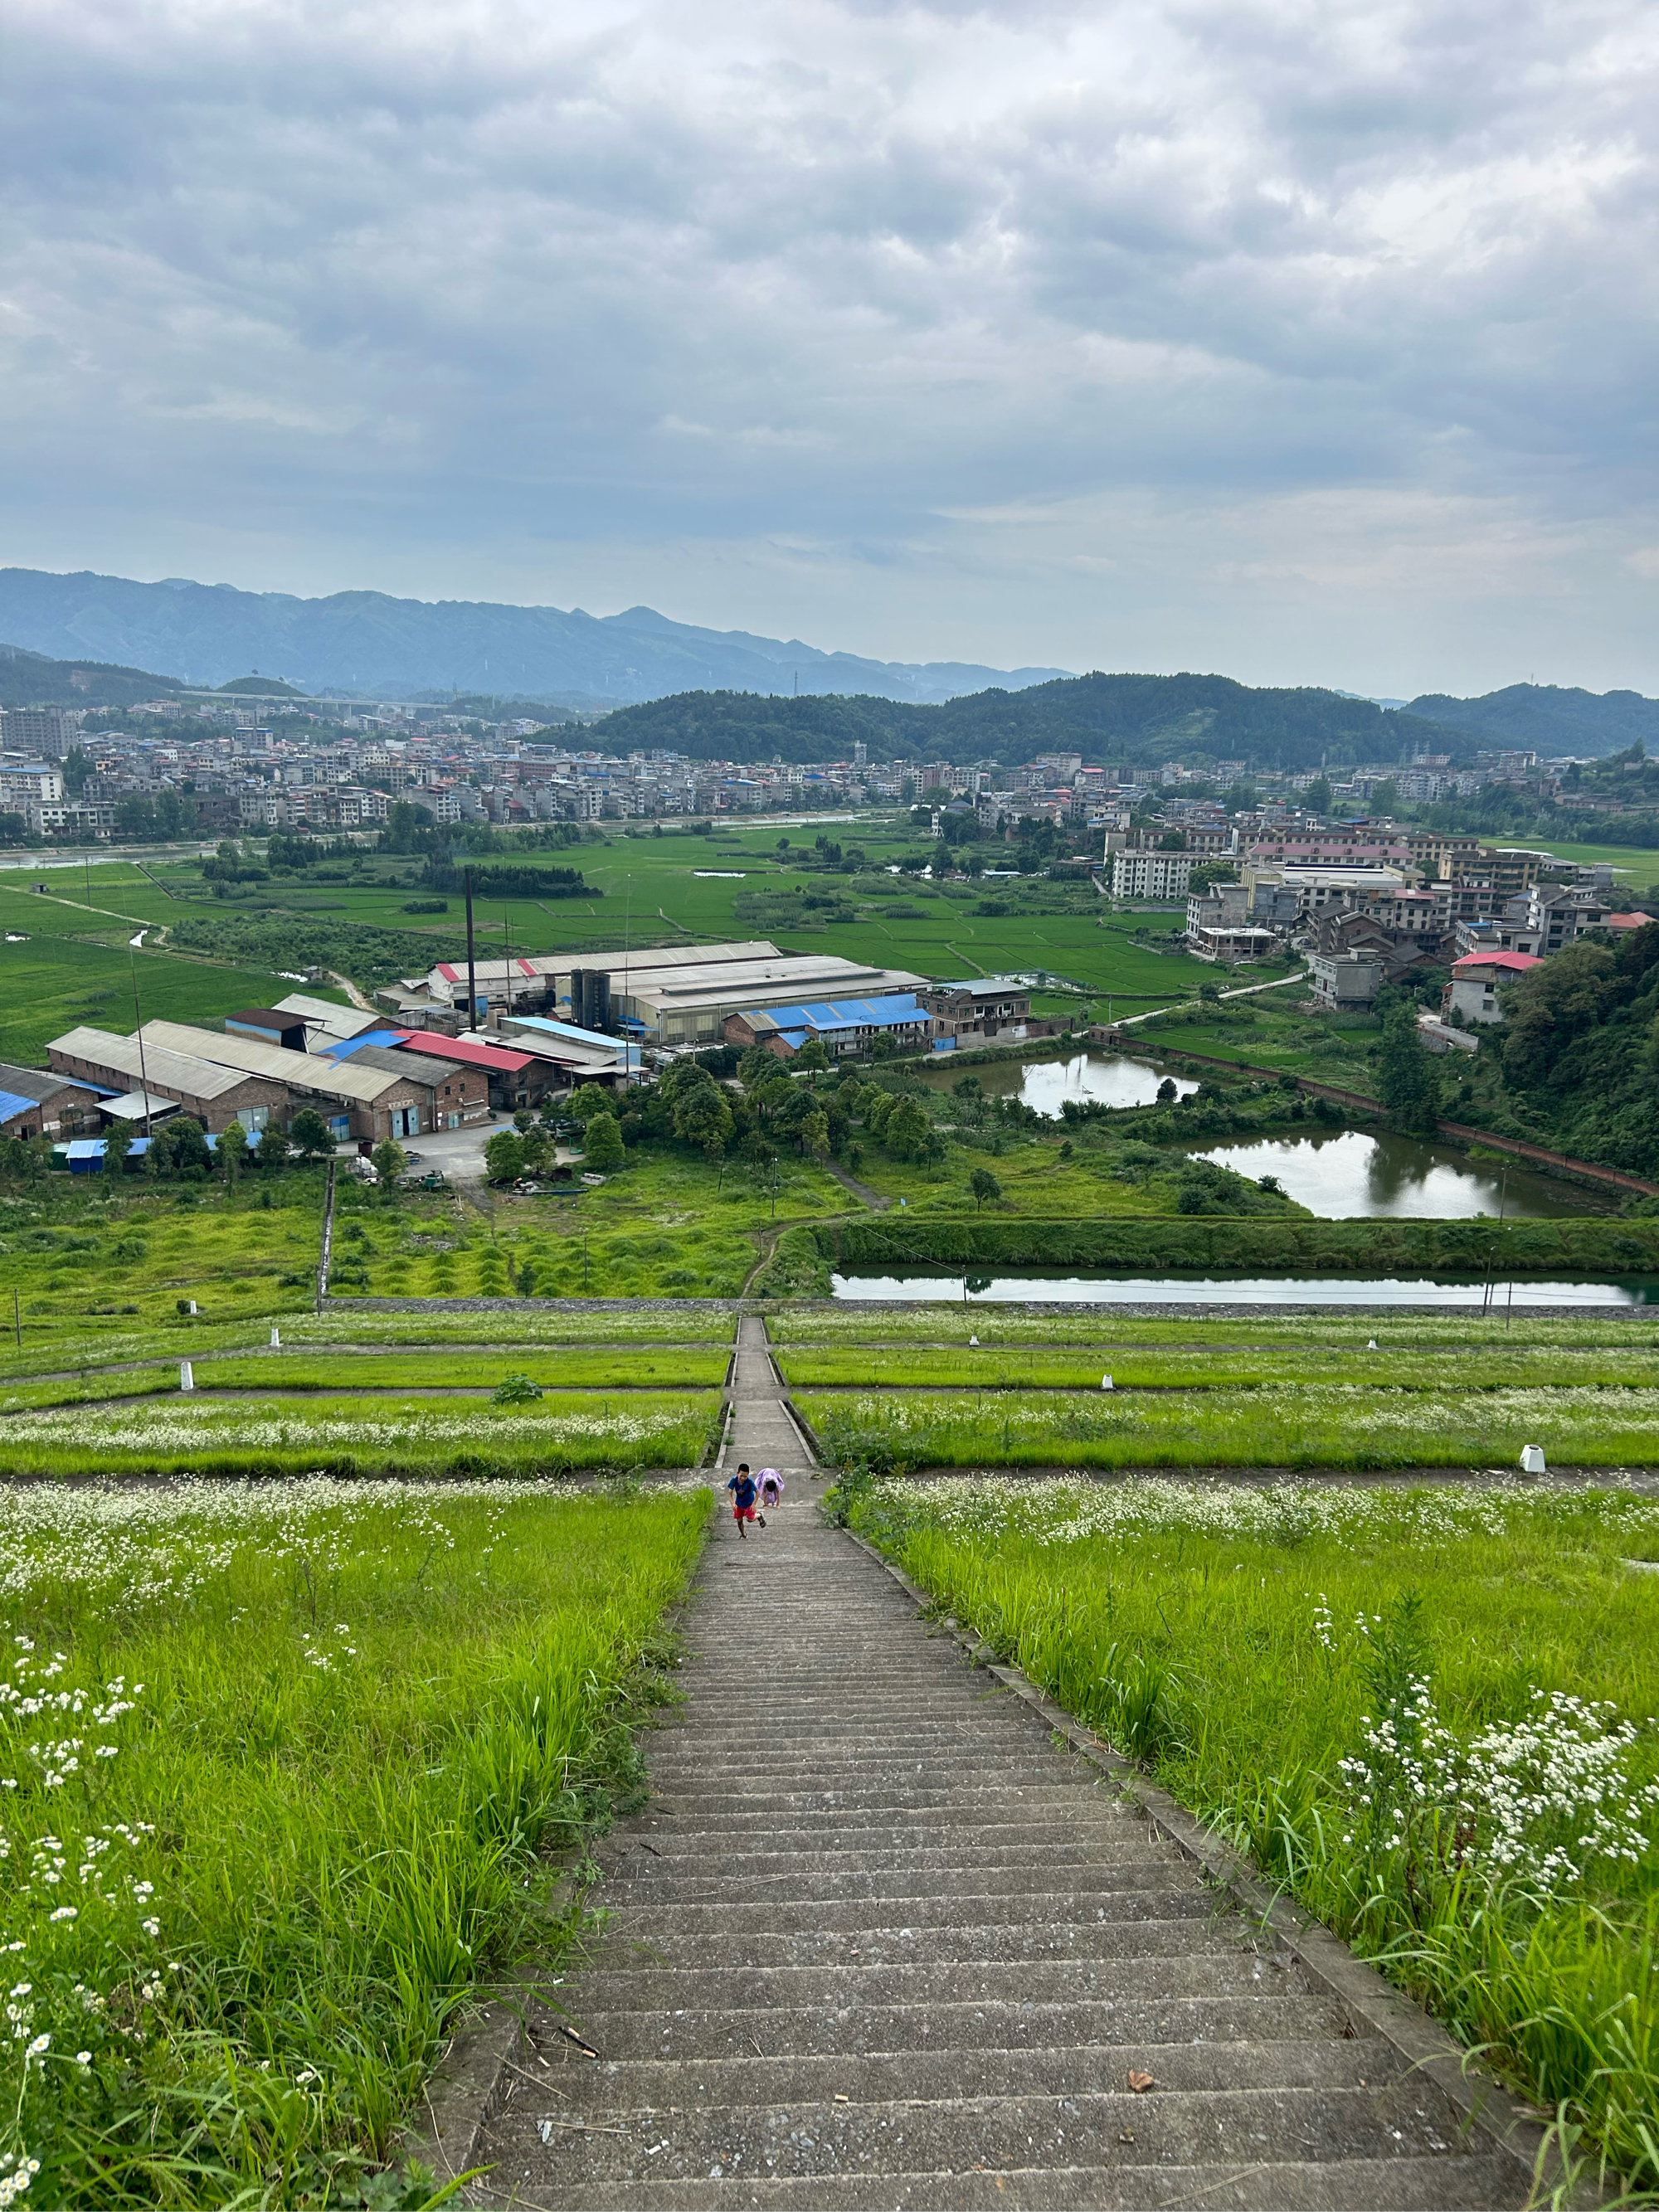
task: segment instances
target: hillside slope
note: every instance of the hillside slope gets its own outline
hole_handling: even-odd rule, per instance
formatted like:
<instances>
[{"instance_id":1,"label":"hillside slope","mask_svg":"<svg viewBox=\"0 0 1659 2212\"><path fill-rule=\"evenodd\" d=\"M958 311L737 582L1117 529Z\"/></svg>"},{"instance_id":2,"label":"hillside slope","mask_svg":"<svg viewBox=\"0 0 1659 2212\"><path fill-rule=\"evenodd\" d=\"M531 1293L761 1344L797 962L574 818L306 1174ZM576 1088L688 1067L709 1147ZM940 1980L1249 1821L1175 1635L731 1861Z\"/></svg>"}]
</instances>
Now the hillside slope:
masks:
<instances>
[{"instance_id":1,"label":"hillside slope","mask_svg":"<svg viewBox=\"0 0 1659 2212\"><path fill-rule=\"evenodd\" d=\"M1409 713L1458 731L1478 746L1531 749L1547 757L1567 754L1595 758L1623 750L1640 738L1650 750L1659 750L1659 702L1630 690L1613 690L1600 696L1581 689L1518 684L1477 698L1461 699L1443 695L1424 695L1410 702Z\"/></svg>"},{"instance_id":2,"label":"hillside slope","mask_svg":"<svg viewBox=\"0 0 1659 2212\"><path fill-rule=\"evenodd\" d=\"M0 644L0 707L59 706L85 708L124 707L176 693L181 688L176 681L136 668L88 660L58 660L9 645Z\"/></svg>"}]
</instances>

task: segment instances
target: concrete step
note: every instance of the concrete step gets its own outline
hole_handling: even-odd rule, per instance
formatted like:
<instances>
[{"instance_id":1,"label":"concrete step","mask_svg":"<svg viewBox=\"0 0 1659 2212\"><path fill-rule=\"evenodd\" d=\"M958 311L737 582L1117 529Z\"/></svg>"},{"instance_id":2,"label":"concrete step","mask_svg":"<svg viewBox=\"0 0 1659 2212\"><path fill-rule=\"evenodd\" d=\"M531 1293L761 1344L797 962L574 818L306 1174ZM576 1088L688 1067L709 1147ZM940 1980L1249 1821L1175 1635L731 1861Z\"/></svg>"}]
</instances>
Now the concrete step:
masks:
<instances>
[{"instance_id":1,"label":"concrete step","mask_svg":"<svg viewBox=\"0 0 1659 2212\"><path fill-rule=\"evenodd\" d=\"M764 2212L1170 2212L1170 2207L1221 2212L1498 2212L1526 2203L1506 2162L1477 2157L1353 2160L1323 2165L1274 2160L1199 2167L1142 2166L1104 2169L1094 2164L1054 2168L921 2172L892 2169L851 2174L748 2174L744 2168L711 2170L707 2179L659 2181L647 2179L589 2182L574 2172L572 2151L535 2143L532 2164L522 2156L506 2160L478 2205L498 2206L522 2169L526 2204L560 2212L720 2212L738 2205Z\"/></svg>"},{"instance_id":2,"label":"concrete step","mask_svg":"<svg viewBox=\"0 0 1659 2212\"><path fill-rule=\"evenodd\" d=\"M975 2000L890 2004L876 2008L769 2007L763 2014L745 2002L732 2008L707 2005L676 2011L612 2008L610 1977L594 1977L589 1987L575 1978L563 1995L569 2017L603 2059L839 2056L1095 2045L1133 2054L1142 2046L1180 2042L1251 2043L1340 2037L1343 2016L1330 2002L1282 1988L1259 1995L1125 1994L1117 1997L1053 2002Z\"/></svg>"},{"instance_id":3,"label":"concrete step","mask_svg":"<svg viewBox=\"0 0 1659 2212\"><path fill-rule=\"evenodd\" d=\"M627 1908L729 1904L735 1899L793 1903L807 1895L838 1905L864 1904L873 1925L902 1923L904 1913L921 1901L982 1894L988 1879L994 1879L1006 1894L1052 1893L1062 1883L1074 1911L1091 1899L1110 1895L1137 1881L1164 1884L1172 1877L1170 1856L1152 1847L1133 1856L1119 1855L1058 1865L1018 1856L1009 1863L989 1868L982 1854L963 1854L955 1866L908 1863L901 1867L878 1856L867 1863L827 1869L806 1862L732 1881L716 1861L706 1868L672 1869L665 1861L641 1857L639 1846L617 1846L614 1841L600 1849L600 1862L617 1873L617 1888L607 1884L591 1894L589 1901L614 1911L623 1880L629 1885Z\"/></svg>"},{"instance_id":4,"label":"concrete step","mask_svg":"<svg viewBox=\"0 0 1659 2212\"><path fill-rule=\"evenodd\" d=\"M1009 1806L1044 1817L1097 1819L1103 1796L1112 1805L1119 1793L1103 1778L1067 1777L1063 1771L1042 1779L1010 1786L994 1767L988 1776L945 1785L907 1784L902 1779L848 1788L830 1781L815 1789L756 1790L733 1786L726 1791L678 1792L653 1789L648 1819L726 1828L737 1824L832 1814L846 1819L871 1816L884 1820L931 1810L939 1814L999 1814ZM1125 1808L1123 1818L1139 1818Z\"/></svg>"},{"instance_id":5,"label":"concrete step","mask_svg":"<svg viewBox=\"0 0 1659 2212\"><path fill-rule=\"evenodd\" d=\"M912 1805L888 1792L869 1802L848 1802L840 1792L781 1793L771 1802L720 1813L704 1800L704 1809L678 1814L672 1802L656 1801L648 1814L653 1842L672 1841L678 1837L729 1837L739 1849L749 1838L791 1832L848 1835L890 1828L909 1833L924 1830L942 1838L964 1829L997 1831L1013 1827L1040 1832L1078 1828L1093 1831L1103 1823L1114 1832L1145 1832L1145 1823L1109 1797L1103 1808L1089 1785L1062 1784L1048 1792L1003 1792L993 1790L928 1794Z\"/></svg>"},{"instance_id":6,"label":"concrete step","mask_svg":"<svg viewBox=\"0 0 1659 2212\"><path fill-rule=\"evenodd\" d=\"M1183 1923L1178 1948L1103 1959L1066 1958L1015 1963L894 1963L764 1968L729 1962L702 1967L618 1966L610 1958L604 1970L605 2000L612 2006L672 2014L706 1998L715 1971L724 2006L765 2009L820 2007L842 2013L939 2002L1056 2004L1206 1996L1244 1997L1279 1989L1300 1993L1300 1973L1238 1949L1231 1936Z\"/></svg>"},{"instance_id":7,"label":"concrete step","mask_svg":"<svg viewBox=\"0 0 1659 2212\"><path fill-rule=\"evenodd\" d=\"M724 2101L670 2112L605 2109L605 2133L596 2130L572 2150L592 2180L612 2180L646 2172L654 2182L707 2178L714 2166L770 2180L792 2175L826 2177L894 2168L944 2172L981 2161L993 2167L1071 2168L1084 2161L1121 2173L1125 2168L1250 2165L1273 2143L1296 2143L1303 2163L1420 2159L1456 2164L1455 2123L1442 2100L1421 2081L1392 2082L1383 2090L1333 2086L1187 2092L1161 2088L1137 2097L1125 2087L1106 2093L834 2103L827 2098L770 2106L750 2100L745 2067L728 2069ZM538 2135L540 2120L586 2118L568 2100L524 2085L498 2137L509 2160L514 2138ZM649 2145L659 2163L647 2166L641 2154Z\"/></svg>"},{"instance_id":8,"label":"concrete step","mask_svg":"<svg viewBox=\"0 0 1659 2212\"><path fill-rule=\"evenodd\" d=\"M799 2100L823 2102L836 2092L857 2104L891 2098L896 2070L910 2100L1071 2094L1123 2087L1129 2063L1154 2076L1161 2089L1195 2092L1383 2087L1405 2070L1391 2046L1374 2039L1136 2044L1128 2056L1121 2046L1071 2046L1051 2049L919 2050L905 2052L897 2069L892 2054L751 2057L744 2069L744 2094L757 2105ZM566 2039L543 2031L537 2038L531 2070L543 2072L574 2114L619 2107L662 2112L720 2102L730 2096L729 2064L715 2058L594 2063L581 2057Z\"/></svg>"},{"instance_id":9,"label":"concrete step","mask_svg":"<svg viewBox=\"0 0 1659 2212\"><path fill-rule=\"evenodd\" d=\"M901 1924L915 1930L972 1926L992 1929L1091 1922L1207 1917L1225 1911L1225 1902L1215 1893L1188 1884L1174 1887L1168 1862L1159 1855L1125 1871L1122 1881L1105 1891L1085 1895L1070 1889L1045 1889L1010 1893L988 1890L984 1881L943 1893L934 1891L904 1900L901 1918L887 1924L872 1918L870 1899L828 1899L816 1892L803 1896L800 1887L757 1896L746 1890L728 1900L702 1904L629 1904L627 1925L651 1937L676 1938L707 1933L745 1932L756 1937L811 1933L830 1942L849 1935L855 1940L895 1933Z\"/></svg>"},{"instance_id":10,"label":"concrete step","mask_svg":"<svg viewBox=\"0 0 1659 2212\"><path fill-rule=\"evenodd\" d=\"M874 1829L838 1840L829 1831L777 1831L769 1848L733 1849L730 1837L675 1838L664 1830L628 1853L629 1878L653 1878L653 1867L667 1873L684 1873L713 1864L728 1884L773 1875L781 1861L795 1864L803 1881L808 1866L830 1873L904 1867L937 1871L971 1869L1020 1867L1040 1856L1054 1867L1077 1864L1108 1865L1158 1855L1158 1846L1141 1833L1127 1839L1085 1828L1058 1835L1048 1826L1011 1824L932 1832ZM599 1855L602 1867L618 1863L607 1851Z\"/></svg>"},{"instance_id":11,"label":"concrete step","mask_svg":"<svg viewBox=\"0 0 1659 2212\"><path fill-rule=\"evenodd\" d=\"M1190 1954L1196 1949L1236 1949L1235 1936L1211 1934L1202 1911L1175 1914L1166 1919L1118 1918L992 1926L970 1915L956 1924L828 1934L820 1930L764 1936L748 1927L678 1935L650 1927L644 1915L629 1913L624 1928L613 1929L591 1946L592 1966L610 1972L641 1967L647 1960L678 1971L697 1972L927 1965L949 1966L971 1986L979 1967L1052 1960L1104 1960Z\"/></svg>"}]
</instances>

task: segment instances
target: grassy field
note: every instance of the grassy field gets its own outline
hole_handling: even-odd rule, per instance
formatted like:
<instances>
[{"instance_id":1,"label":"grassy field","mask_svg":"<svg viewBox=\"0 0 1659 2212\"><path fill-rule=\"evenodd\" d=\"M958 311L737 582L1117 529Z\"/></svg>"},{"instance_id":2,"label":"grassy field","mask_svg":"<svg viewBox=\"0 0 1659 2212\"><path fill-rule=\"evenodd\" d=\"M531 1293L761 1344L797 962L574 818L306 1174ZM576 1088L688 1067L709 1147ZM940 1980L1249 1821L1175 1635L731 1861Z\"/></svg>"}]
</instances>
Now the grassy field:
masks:
<instances>
[{"instance_id":1,"label":"grassy field","mask_svg":"<svg viewBox=\"0 0 1659 2212\"><path fill-rule=\"evenodd\" d=\"M0 1476L204 1474L264 1477L321 1471L337 1475L546 1475L589 1469L683 1468L696 1465L719 1431L720 1401L709 1393L565 1393L552 1390L525 1406L384 1395L274 1398L252 1395L233 1401L172 1395L143 1405L82 1403L14 1413L0 1423Z\"/></svg>"},{"instance_id":2,"label":"grassy field","mask_svg":"<svg viewBox=\"0 0 1659 2212\"><path fill-rule=\"evenodd\" d=\"M1516 1346L1516 1326L1474 1310L1366 1314L1283 1311L1269 1308L1243 1316L1135 1316L1119 1310L1029 1312L1020 1308L940 1304L905 1310L779 1310L768 1316L768 1333L775 1347L926 1346L967 1346L974 1338L981 1346L1090 1346L1101 1351L1153 1346L1186 1354L1216 1347L1295 1346L1316 1352L1365 1349L1373 1340L1383 1352L1434 1346L1457 1356L1476 1348L1482 1353ZM1645 1316L1521 1317L1523 1346L1644 1350L1659 1347L1659 1310Z\"/></svg>"},{"instance_id":3,"label":"grassy field","mask_svg":"<svg viewBox=\"0 0 1659 2212\"><path fill-rule=\"evenodd\" d=\"M1038 1485L957 1480L925 1486L882 1485L851 1503L854 1524L884 1546L936 1600L1231 1838L1553 2114L1558 2108L1644 2191L1659 2191L1659 2013L1651 1961L1659 1927L1659 1584L1624 1561L1659 1557L1659 1508L1615 1491L1560 1493L1187 1489L1170 1482Z\"/></svg>"},{"instance_id":4,"label":"grassy field","mask_svg":"<svg viewBox=\"0 0 1659 2212\"><path fill-rule=\"evenodd\" d=\"M468 1990L532 1945L556 1949L570 1926L548 1915L549 1851L571 1851L638 1773L626 1725L653 1693L639 1668L698 1550L708 1500L698 1492L564 1500L536 1484L355 1486L315 1479L274 1488L113 1492L43 1486L0 1493L0 1543L18 1688L95 1745L41 1742L44 1723L14 1696L3 1716L9 1850L1 1869L14 1989L1 2130L9 2158L40 2161L28 2200L49 2206L415 2204L420 2193L354 2194L353 2176L380 2160Z\"/></svg>"},{"instance_id":5,"label":"grassy field","mask_svg":"<svg viewBox=\"0 0 1659 2212\"><path fill-rule=\"evenodd\" d=\"M204 1315L228 1320L245 1304L249 1311L283 1313L312 1303L319 1250L325 1180L321 1170L294 1169L274 1177L247 1176L233 1196L221 1188L147 1184L137 1176L106 1190L101 1178L52 1176L0 1199L0 1296L9 1307L15 1292L27 1341L101 1320L156 1322L176 1310L179 1298L195 1298Z\"/></svg>"},{"instance_id":6,"label":"grassy field","mask_svg":"<svg viewBox=\"0 0 1659 2212\"><path fill-rule=\"evenodd\" d=\"M1438 1466L1514 1468L1525 1444L1541 1444L1549 1463L1626 1468L1659 1461L1659 1389L1547 1385L1461 1391L1449 1378L1437 1389L1391 1389L1327 1382L1162 1393L981 1395L797 1395L795 1402L835 1464L891 1467L1237 1467L1364 1469Z\"/></svg>"},{"instance_id":7,"label":"grassy field","mask_svg":"<svg viewBox=\"0 0 1659 2212\"><path fill-rule=\"evenodd\" d=\"M1024 1345L893 1348L863 1346L779 1347L778 1364L790 1385L799 1388L1029 1390L1043 1389L1101 1391L1103 1374L1109 1371L1115 1388L1179 1392L1330 1382L1376 1390L1443 1391L1449 1373L1444 1348L1368 1352L1358 1347L1225 1348L1216 1346L1128 1348L1103 1369L1100 1356L1032 1340ZM1480 1355L1477 1376L1458 1376L1464 1387L1482 1393L1508 1388L1659 1386L1659 1349L1640 1349L1633 1341L1595 1350L1536 1347L1527 1332L1520 1343L1487 1347Z\"/></svg>"}]
</instances>

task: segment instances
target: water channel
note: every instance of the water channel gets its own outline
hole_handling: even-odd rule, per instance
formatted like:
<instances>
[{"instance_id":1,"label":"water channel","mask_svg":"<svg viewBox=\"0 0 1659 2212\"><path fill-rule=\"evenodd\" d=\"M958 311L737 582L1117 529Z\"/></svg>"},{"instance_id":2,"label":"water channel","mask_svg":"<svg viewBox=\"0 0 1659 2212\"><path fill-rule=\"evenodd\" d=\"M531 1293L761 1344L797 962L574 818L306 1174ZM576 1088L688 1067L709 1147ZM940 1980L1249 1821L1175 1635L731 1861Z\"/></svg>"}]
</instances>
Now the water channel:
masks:
<instances>
[{"instance_id":1,"label":"water channel","mask_svg":"<svg viewBox=\"0 0 1659 2212\"><path fill-rule=\"evenodd\" d=\"M1506 1170L1476 1162L1449 1145L1384 1133L1313 1128L1234 1142L1223 1141L1194 1147L1194 1152L1254 1180L1272 1174L1287 1196L1322 1218L1382 1218L1448 1219L1489 1217L1553 1218L1581 1216L1594 1207L1583 1190L1515 1165ZM1115 1107L1151 1104L1167 1074L1176 1081L1178 1097L1195 1092L1198 1084L1148 1060L1117 1053L1081 1052L1062 1060L985 1065L959 1072L977 1077L988 1096L1015 1095L1035 1111L1058 1120L1064 1099L1096 1100ZM928 1067L924 1077L931 1087L948 1091L960 1077L945 1066Z\"/></svg>"}]
</instances>

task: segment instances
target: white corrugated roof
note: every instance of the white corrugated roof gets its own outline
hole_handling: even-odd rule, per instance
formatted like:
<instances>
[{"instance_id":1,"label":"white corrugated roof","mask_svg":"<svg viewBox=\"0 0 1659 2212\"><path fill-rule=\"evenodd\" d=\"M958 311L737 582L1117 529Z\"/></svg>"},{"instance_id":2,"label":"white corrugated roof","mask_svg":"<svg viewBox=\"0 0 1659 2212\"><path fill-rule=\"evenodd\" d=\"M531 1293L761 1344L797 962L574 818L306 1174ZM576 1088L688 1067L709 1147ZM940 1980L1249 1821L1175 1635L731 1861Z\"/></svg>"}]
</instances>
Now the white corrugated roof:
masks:
<instances>
[{"instance_id":1,"label":"white corrugated roof","mask_svg":"<svg viewBox=\"0 0 1659 2212\"><path fill-rule=\"evenodd\" d=\"M164 1084L190 1097L210 1100L231 1090L246 1079L248 1071L151 1041L151 1032L147 1029L142 1069L137 1039L82 1025L52 1041L49 1048L123 1076L136 1085L143 1081Z\"/></svg>"}]
</instances>

